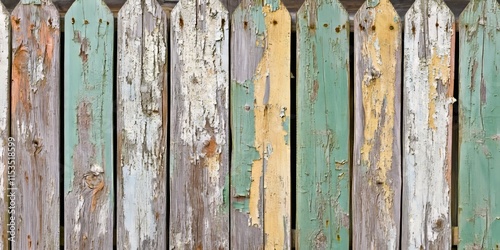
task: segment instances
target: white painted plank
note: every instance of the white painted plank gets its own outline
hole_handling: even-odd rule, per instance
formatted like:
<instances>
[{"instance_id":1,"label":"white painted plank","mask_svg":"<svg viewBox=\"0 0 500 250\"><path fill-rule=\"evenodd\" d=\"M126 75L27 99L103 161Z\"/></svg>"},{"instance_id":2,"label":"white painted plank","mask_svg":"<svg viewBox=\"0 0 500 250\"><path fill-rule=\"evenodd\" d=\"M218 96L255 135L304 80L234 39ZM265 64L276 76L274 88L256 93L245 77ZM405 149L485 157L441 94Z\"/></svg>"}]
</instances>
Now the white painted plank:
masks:
<instances>
[{"instance_id":1,"label":"white painted plank","mask_svg":"<svg viewBox=\"0 0 500 250\"><path fill-rule=\"evenodd\" d=\"M228 12L218 0L181 0L171 12L171 83L170 172L170 247L177 249L229 249L229 212L228 191L229 180L228 176L229 166L229 118L228 103L229 73L229 27Z\"/></svg>"},{"instance_id":2,"label":"white painted plank","mask_svg":"<svg viewBox=\"0 0 500 250\"><path fill-rule=\"evenodd\" d=\"M403 133L404 137L403 152L403 182L402 249L451 249L451 243L451 139L453 91L454 49L454 15L442 0L417 0L407 13L405 18L404 75L404 102Z\"/></svg>"},{"instance_id":3,"label":"white painted plank","mask_svg":"<svg viewBox=\"0 0 500 250\"><path fill-rule=\"evenodd\" d=\"M156 0L129 0L118 13L118 21L117 108L117 123L118 127L117 148L117 156L118 164L117 171L118 191L117 206L117 248L122 249L166 249L167 228L166 223L166 178L167 168L166 164L167 110L167 20L166 15Z\"/></svg>"}]
</instances>

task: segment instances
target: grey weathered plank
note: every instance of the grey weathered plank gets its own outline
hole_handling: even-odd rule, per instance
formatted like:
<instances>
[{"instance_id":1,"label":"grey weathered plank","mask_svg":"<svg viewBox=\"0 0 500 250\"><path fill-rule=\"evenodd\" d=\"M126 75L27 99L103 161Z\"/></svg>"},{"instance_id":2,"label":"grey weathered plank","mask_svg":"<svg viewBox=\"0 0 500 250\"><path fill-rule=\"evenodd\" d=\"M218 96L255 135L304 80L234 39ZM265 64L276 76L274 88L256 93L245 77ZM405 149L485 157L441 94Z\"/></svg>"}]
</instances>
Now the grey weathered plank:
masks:
<instances>
[{"instance_id":1,"label":"grey weathered plank","mask_svg":"<svg viewBox=\"0 0 500 250\"><path fill-rule=\"evenodd\" d=\"M451 150L452 117L454 62L455 28L454 15L442 0L417 0L405 16L404 74L403 127L403 177L404 189L402 200L402 249L451 249Z\"/></svg>"},{"instance_id":2,"label":"grey weathered plank","mask_svg":"<svg viewBox=\"0 0 500 250\"><path fill-rule=\"evenodd\" d=\"M111 249L113 245L114 181L113 142L114 136L113 121L113 52L114 20L109 8L100 0L76 0L65 16L65 31L64 57L65 64L64 73L64 208L65 220L64 241L66 249Z\"/></svg>"},{"instance_id":3,"label":"grey weathered plank","mask_svg":"<svg viewBox=\"0 0 500 250\"><path fill-rule=\"evenodd\" d=\"M278 0L245 0L238 7L232 16L231 45L231 112L232 139L231 188L231 246L237 249L291 249L291 232L290 147L289 142L290 134L290 53L291 49L290 30L291 21L289 13L283 4Z\"/></svg>"},{"instance_id":4,"label":"grey weathered plank","mask_svg":"<svg viewBox=\"0 0 500 250\"><path fill-rule=\"evenodd\" d=\"M167 108L167 20L166 15L156 0L129 0L120 11L118 17L117 110L117 215L117 248L122 249L167 249L166 203L167 181Z\"/></svg>"},{"instance_id":5,"label":"grey weathered plank","mask_svg":"<svg viewBox=\"0 0 500 250\"><path fill-rule=\"evenodd\" d=\"M228 197L229 175L229 114L228 105L229 71L229 47L228 12L218 0L181 0L173 10L171 17L171 98L170 157L170 221L169 240L171 249L229 249L229 204Z\"/></svg>"},{"instance_id":6,"label":"grey weathered plank","mask_svg":"<svg viewBox=\"0 0 500 250\"><path fill-rule=\"evenodd\" d=\"M12 243L13 249L26 249L39 248L54 249L59 247L59 213L60 209L59 176L60 171L59 167L60 103L60 47L59 14L54 5L48 0L27 0L21 2L14 10L11 16L12 34L12 63L11 128L12 137L16 140L16 185L17 189L16 204L17 228L16 241Z\"/></svg>"},{"instance_id":7,"label":"grey weathered plank","mask_svg":"<svg viewBox=\"0 0 500 250\"><path fill-rule=\"evenodd\" d=\"M9 107L10 79L9 75L10 69L10 21L9 14L4 5L0 2L0 231L0 249L4 249L7 248L7 238L10 236L7 232L10 217L7 216L9 199L6 195L11 191L6 189L9 187L7 176L8 171L13 169L7 167L10 165L14 167L14 164L8 164L15 162L15 152L9 151L9 144L16 143L9 140L10 116Z\"/></svg>"},{"instance_id":8,"label":"grey weathered plank","mask_svg":"<svg viewBox=\"0 0 500 250\"><path fill-rule=\"evenodd\" d=\"M354 35L355 76L354 95L354 133L352 203L353 249L398 249L400 240L401 176L400 114L401 108L401 26L399 17L388 0L368 0L361 8L355 16Z\"/></svg>"}]
</instances>

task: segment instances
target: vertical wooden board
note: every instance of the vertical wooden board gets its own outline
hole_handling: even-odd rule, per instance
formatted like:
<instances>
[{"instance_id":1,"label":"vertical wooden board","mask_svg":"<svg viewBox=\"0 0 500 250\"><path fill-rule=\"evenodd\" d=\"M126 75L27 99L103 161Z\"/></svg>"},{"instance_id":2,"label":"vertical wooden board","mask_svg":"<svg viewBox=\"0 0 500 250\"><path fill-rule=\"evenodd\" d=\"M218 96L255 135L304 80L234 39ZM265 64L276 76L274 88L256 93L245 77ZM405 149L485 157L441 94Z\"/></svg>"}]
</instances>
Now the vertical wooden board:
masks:
<instances>
[{"instance_id":1,"label":"vertical wooden board","mask_svg":"<svg viewBox=\"0 0 500 250\"><path fill-rule=\"evenodd\" d=\"M500 102L500 43L500 9L496 0L471 1L460 16L459 93L459 124L460 128L459 149L459 234L460 240L459 249L500 249L500 192L498 192L498 179L500 175Z\"/></svg>"},{"instance_id":2,"label":"vertical wooden board","mask_svg":"<svg viewBox=\"0 0 500 250\"><path fill-rule=\"evenodd\" d=\"M228 12L218 0L181 0L171 12L171 97L170 164L170 221L169 240L171 249L229 249L229 204L228 200L229 172L229 95L229 27Z\"/></svg>"},{"instance_id":3,"label":"vertical wooden board","mask_svg":"<svg viewBox=\"0 0 500 250\"><path fill-rule=\"evenodd\" d=\"M9 137L10 114L9 109L10 105L9 101L10 85L10 33L10 22L9 13L2 3L0 3L0 226L0 249L4 249L7 248L8 229L9 217L7 216L9 199L7 196L9 192L7 174L10 169L8 168L9 162L9 153L13 154L8 151Z\"/></svg>"},{"instance_id":4,"label":"vertical wooden board","mask_svg":"<svg viewBox=\"0 0 500 250\"><path fill-rule=\"evenodd\" d=\"M128 0L118 13L117 109L117 123L118 127L117 150L117 194L117 247L125 249L167 249L166 214L166 178L167 168L166 164L167 110L167 20L166 15L156 0Z\"/></svg>"},{"instance_id":5,"label":"vertical wooden board","mask_svg":"<svg viewBox=\"0 0 500 250\"><path fill-rule=\"evenodd\" d=\"M111 249L113 245L113 212L114 208L113 185L114 168L113 161L113 48L114 22L112 14L106 5L101 0L76 0L65 15L64 92L64 156L65 174L64 178L65 248L70 249Z\"/></svg>"},{"instance_id":6,"label":"vertical wooden board","mask_svg":"<svg viewBox=\"0 0 500 250\"><path fill-rule=\"evenodd\" d=\"M408 11L405 17L404 45L403 130L403 166L402 227L402 249L451 249L451 199L450 195L451 187L451 146L453 90L454 48L454 38L455 32L454 15L442 0L417 0Z\"/></svg>"},{"instance_id":7,"label":"vertical wooden board","mask_svg":"<svg viewBox=\"0 0 500 250\"><path fill-rule=\"evenodd\" d=\"M300 249L349 249L349 178L350 155L349 78L349 16L339 1L317 0L307 0L297 13L297 146L297 179L296 246Z\"/></svg>"},{"instance_id":8,"label":"vertical wooden board","mask_svg":"<svg viewBox=\"0 0 500 250\"><path fill-rule=\"evenodd\" d=\"M16 240L12 244L13 249L29 249L34 247L54 249L59 247L59 230L60 224L58 215L60 210L59 178L60 116L60 46L59 13L55 6L48 0L39 1L25 0L19 3L11 15L12 39L11 133L16 142L15 182L16 186Z\"/></svg>"},{"instance_id":9,"label":"vertical wooden board","mask_svg":"<svg viewBox=\"0 0 500 250\"><path fill-rule=\"evenodd\" d=\"M290 37L291 21L290 16L284 5L279 0L259 1L244 0L238 7L232 16L231 45L231 110L232 142L231 191L231 246L236 249L291 249L291 226L290 159L289 135L290 131Z\"/></svg>"},{"instance_id":10,"label":"vertical wooden board","mask_svg":"<svg viewBox=\"0 0 500 250\"><path fill-rule=\"evenodd\" d=\"M355 83L354 90L354 104L355 108L353 162L353 184L352 188L353 200L353 224L353 249L398 249L400 240L401 178L400 120L401 100L401 28L399 17L389 0L367 0L355 15L354 22Z\"/></svg>"}]
</instances>

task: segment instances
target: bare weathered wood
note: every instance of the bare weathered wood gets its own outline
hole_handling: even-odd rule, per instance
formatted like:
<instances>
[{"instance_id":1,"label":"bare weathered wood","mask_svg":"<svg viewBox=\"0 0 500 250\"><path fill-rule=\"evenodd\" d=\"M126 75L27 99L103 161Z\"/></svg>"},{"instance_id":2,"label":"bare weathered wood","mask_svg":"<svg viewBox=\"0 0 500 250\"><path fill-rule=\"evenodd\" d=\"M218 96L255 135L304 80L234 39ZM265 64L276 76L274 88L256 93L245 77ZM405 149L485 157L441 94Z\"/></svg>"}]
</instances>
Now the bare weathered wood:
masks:
<instances>
[{"instance_id":1,"label":"bare weathered wood","mask_svg":"<svg viewBox=\"0 0 500 250\"><path fill-rule=\"evenodd\" d=\"M291 21L290 16L284 5L278 0L252 1L248 0L239 5L232 17L231 44L231 105L232 115L231 119L232 133L231 202L231 246L236 249L291 249L291 222L290 153L289 136L290 130L290 29Z\"/></svg>"},{"instance_id":2,"label":"bare weathered wood","mask_svg":"<svg viewBox=\"0 0 500 250\"><path fill-rule=\"evenodd\" d=\"M355 73L354 100L355 112L354 117L353 180L352 192L353 230L353 249L395 249L399 248L401 195L401 154L400 135L401 87L401 26L399 17L388 0L368 0L361 8L355 16L354 33Z\"/></svg>"},{"instance_id":3,"label":"bare weathered wood","mask_svg":"<svg viewBox=\"0 0 500 250\"><path fill-rule=\"evenodd\" d=\"M417 0L405 16L404 47L404 64L403 115L403 177L404 189L402 200L402 240L401 245L403 249L451 249L451 159L452 105L454 101L453 92L455 29L454 15L442 0Z\"/></svg>"},{"instance_id":4,"label":"bare weathered wood","mask_svg":"<svg viewBox=\"0 0 500 250\"><path fill-rule=\"evenodd\" d=\"M228 12L218 0L181 0L173 10L171 17L171 85L170 170L170 225L169 236L170 248L181 249L229 249L229 202L228 197L229 175L229 112L228 108L229 74L229 25Z\"/></svg>"},{"instance_id":5,"label":"bare weathered wood","mask_svg":"<svg viewBox=\"0 0 500 250\"><path fill-rule=\"evenodd\" d=\"M0 231L0 249L7 249L7 238L10 236L7 231L10 223L10 214L8 217L9 197L6 196L11 192L7 189L9 186L9 181L7 178L7 173L13 168L8 168L9 165L15 166L8 163L14 163L15 156L15 152L9 151L10 108L9 98L10 90L10 35L10 17L4 5L0 2Z\"/></svg>"},{"instance_id":6,"label":"bare weathered wood","mask_svg":"<svg viewBox=\"0 0 500 250\"><path fill-rule=\"evenodd\" d=\"M356 12L364 2L364 0L339 0L343 5L352 18ZM469 2L469 0L444 0L448 5L456 16L458 16ZM392 2L399 15L404 15L411 6L414 0L393 0ZM295 13L302 5L306 1L302 0L284 0L283 2L289 11L291 13ZM127 0L105 0L105 3L110 7L113 12L117 12L126 1ZM74 0L55 0L54 3L64 14L68 9ZM232 13L241 1L239 0L223 0L222 2L230 12L228 13ZM159 0L162 7L170 9L179 1L176 0ZM2 0L2 1L8 9L14 8L20 0Z\"/></svg>"},{"instance_id":7,"label":"bare weathered wood","mask_svg":"<svg viewBox=\"0 0 500 250\"><path fill-rule=\"evenodd\" d=\"M156 0L129 0L120 11L118 17L117 110L117 125L118 129L117 148L117 247L121 249L167 249L166 207L167 141L167 37L167 20L166 15Z\"/></svg>"},{"instance_id":8,"label":"bare weathered wood","mask_svg":"<svg viewBox=\"0 0 500 250\"><path fill-rule=\"evenodd\" d=\"M65 31L64 57L65 64L64 75L64 208L65 220L64 241L66 249L112 249L113 245L114 182L113 141L114 137L113 120L113 52L114 20L109 8L100 0L76 0L65 16Z\"/></svg>"},{"instance_id":9,"label":"bare weathered wood","mask_svg":"<svg viewBox=\"0 0 500 250\"><path fill-rule=\"evenodd\" d=\"M307 0L297 14L297 143L296 148L297 154L296 229L297 235L296 248L301 249L348 249L349 245L350 161L350 116L349 65L349 18L347 13L338 1L318 0Z\"/></svg>"},{"instance_id":10,"label":"bare weathered wood","mask_svg":"<svg viewBox=\"0 0 500 250\"><path fill-rule=\"evenodd\" d=\"M459 242L458 249L500 249L500 193L498 188L500 172L500 52L500 6L496 0L472 0L460 17L459 60L459 125L460 129L459 140L459 207L458 212Z\"/></svg>"},{"instance_id":11,"label":"bare weathered wood","mask_svg":"<svg viewBox=\"0 0 500 250\"><path fill-rule=\"evenodd\" d=\"M14 10L11 16L12 34L12 64L11 129L12 136L16 141L16 200L17 232L16 241L12 243L13 249L29 249L34 247L52 249L59 247L59 191L59 168L60 100L59 94L60 86L60 47L59 14L54 5L49 1L31 1L27 0L21 2Z\"/></svg>"}]
</instances>

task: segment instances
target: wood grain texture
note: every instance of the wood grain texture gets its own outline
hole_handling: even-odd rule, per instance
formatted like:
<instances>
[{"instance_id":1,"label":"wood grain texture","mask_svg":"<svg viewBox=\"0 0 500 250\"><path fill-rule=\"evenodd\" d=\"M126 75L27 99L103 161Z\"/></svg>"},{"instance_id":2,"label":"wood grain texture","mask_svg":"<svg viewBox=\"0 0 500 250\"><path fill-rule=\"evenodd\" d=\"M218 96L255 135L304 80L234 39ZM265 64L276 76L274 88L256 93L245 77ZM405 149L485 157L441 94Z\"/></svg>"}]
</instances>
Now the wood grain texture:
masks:
<instances>
[{"instance_id":1,"label":"wood grain texture","mask_svg":"<svg viewBox=\"0 0 500 250\"><path fill-rule=\"evenodd\" d=\"M169 240L171 249L229 249L229 202L228 198L229 176L229 55L229 25L228 12L218 0L181 0L173 10L171 16L171 92L170 163L170 221Z\"/></svg>"},{"instance_id":2,"label":"wood grain texture","mask_svg":"<svg viewBox=\"0 0 500 250\"><path fill-rule=\"evenodd\" d=\"M451 249L451 189L452 117L453 91L455 31L454 15L442 0L417 0L405 16L404 47L403 132L403 165L402 228L402 249Z\"/></svg>"},{"instance_id":3,"label":"wood grain texture","mask_svg":"<svg viewBox=\"0 0 500 250\"><path fill-rule=\"evenodd\" d=\"M236 249L291 249L291 224L290 161L290 147L289 143L290 131L290 31L291 21L290 16L284 5L277 0L259 1L243 1L235 11L232 18L231 43L231 111L232 140L231 195L231 246Z\"/></svg>"},{"instance_id":4,"label":"wood grain texture","mask_svg":"<svg viewBox=\"0 0 500 250\"><path fill-rule=\"evenodd\" d=\"M347 13L338 1L320 0L307 0L297 14L297 146L297 194L296 230L297 234L296 245L297 249L349 249L349 212L350 194L349 190L350 174L350 128L349 53L349 18Z\"/></svg>"},{"instance_id":5,"label":"wood grain texture","mask_svg":"<svg viewBox=\"0 0 500 250\"><path fill-rule=\"evenodd\" d=\"M65 170L64 177L65 249L111 249L113 245L113 227L114 193L113 180L114 176L113 153L113 47L114 23L112 14L106 5L101 0L76 0L65 16L66 30L65 34L64 71L64 157Z\"/></svg>"},{"instance_id":6,"label":"wood grain texture","mask_svg":"<svg viewBox=\"0 0 500 250\"><path fill-rule=\"evenodd\" d=\"M168 28L166 15L156 0L129 0L120 11L118 16L117 111L117 125L118 129L117 148L117 241L117 247L121 249L167 249L166 203L167 181L167 112L167 50Z\"/></svg>"},{"instance_id":7,"label":"wood grain texture","mask_svg":"<svg viewBox=\"0 0 500 250\"><path fill-rule=\"evenodd\" d=\"M473 0L466 8L460 17L459 66L459 91L460 95L459 104L460 125L459 152L459 233L460 241L458 249L500 249L500 192L498 192L498 178L500 174L500 76L500 43L500 9L496 0Z\"/></svg>"},{"instance_id":8,"label":"wood grain texture","mask_svg":"<svg viewBox=\"0 0 500 250\"><path fill-rule=\"evenodd\" d=\"M60 45L59 18L58 11L50 1L26 1L20 3L14 10L11 16L12 36L12 63L11 128L12 137L16 140L16 196L16 210L17 224L16 241L12 243L13 249L29 249L34 247L54 249L59 247L59 217L60 205L59 180L60 116Z\"/></svg>"},{"instance_id":9,"label":"wood grain texture","mask_svg":"<svg viewBox=\"0 0 500 250\"><path fill-rule=\"evenodd\" d=\"M9 162L13 157L9 157L9 153L13 153L8 151L9 140L10 116L9 108L10 106L10 95L9 97L10 89L10 28L10 17L4 5L0 2L0 226L0 249L4 249L7 248L7 238L10 236L7 232L7 224L10 223L10 217L7 216L9 199L7 196L9 194L7 174L11 169L8 168Z\"/></svg>"},{"instance_id":10,"label":"wood grain texture","mask_svg":"<svg viewBox=\"0 0 500 250\"><path fill-rule=\"evenodd\" d=\"M401 27L399 17L388 0L369 0L361 8L355 16L354 35L355 71L354 102L355 110L354 131L352 205L353 218L352 222L353 228L353 249L395 249L399 248L401 195L401 158L400 135L401 87Z\"/></svg>"},{"instance_id":11,"label":"wood grain texture","mask_svg":"<svg viewBox=\"0 0 500 250\"><path fill-rule=\"evenodd\" d=\"M353 16L365 1L363 0L340 0L340 1L346 9L350 16L352 21ZM414 2L414 0L391 0L394 7L400 16L404 15ZM458 16L469 2L469 0L444 0L452 10L455 15ZM283 2L291 14L294 13L301 7L305 0L284 0ZM117 12L125 2L125 0L105 0L105 2L113 12ZM55 4L61 12L65 13L74 0L54 0ZM223 0L222 2L229 11L230 15L232 13L241 1L239 0ZM161 0L159 1L163 8L168 9L172 9L179 0ZM2 1L8 9L13 9L20 0L2 0ZM292 23L293 21L293 15L292 17Z\"/></svg>"}]
</instances>

